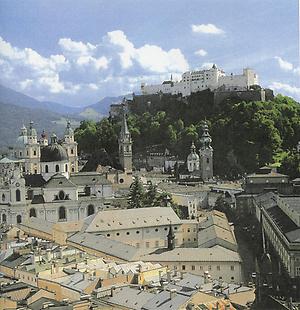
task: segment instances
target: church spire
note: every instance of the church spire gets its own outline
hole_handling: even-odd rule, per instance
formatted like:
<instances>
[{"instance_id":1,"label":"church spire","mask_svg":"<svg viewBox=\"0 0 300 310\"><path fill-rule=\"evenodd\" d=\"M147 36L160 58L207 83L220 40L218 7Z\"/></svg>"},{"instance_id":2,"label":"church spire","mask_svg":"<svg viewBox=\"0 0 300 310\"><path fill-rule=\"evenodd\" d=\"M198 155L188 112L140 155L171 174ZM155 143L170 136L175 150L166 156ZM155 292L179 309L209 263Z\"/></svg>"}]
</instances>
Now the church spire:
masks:
<instances>
[{"instance_id":1,"label":"church spire","mask_svg":"<svg viewBox=\"0 0 300 310\"><path fill-rule=\"evenodd\" d=\"M175 235L173 231L171 223L170 223L169 227L169 231L167 236L167 240L168 250L173 250L175 247Z\"/></svg>"}]
</instances>

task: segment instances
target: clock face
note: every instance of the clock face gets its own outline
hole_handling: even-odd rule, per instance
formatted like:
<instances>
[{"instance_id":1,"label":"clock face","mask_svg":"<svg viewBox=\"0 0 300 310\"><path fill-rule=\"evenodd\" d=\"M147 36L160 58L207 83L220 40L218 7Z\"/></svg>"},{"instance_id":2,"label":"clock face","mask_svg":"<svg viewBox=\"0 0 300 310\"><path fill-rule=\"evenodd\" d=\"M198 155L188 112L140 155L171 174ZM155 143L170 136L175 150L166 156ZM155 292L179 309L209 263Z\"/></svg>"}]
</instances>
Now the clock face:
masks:
<instances>
[{"instance_id":1,"label":"clock face","mask_svg":"<svg viewBox=\"0 0 300 310\"><path fill-rule=\"evenodd\" d=\"M20 185L17 181L16 186L17 187L21 186Z\"/></svg>"}]
</instances>

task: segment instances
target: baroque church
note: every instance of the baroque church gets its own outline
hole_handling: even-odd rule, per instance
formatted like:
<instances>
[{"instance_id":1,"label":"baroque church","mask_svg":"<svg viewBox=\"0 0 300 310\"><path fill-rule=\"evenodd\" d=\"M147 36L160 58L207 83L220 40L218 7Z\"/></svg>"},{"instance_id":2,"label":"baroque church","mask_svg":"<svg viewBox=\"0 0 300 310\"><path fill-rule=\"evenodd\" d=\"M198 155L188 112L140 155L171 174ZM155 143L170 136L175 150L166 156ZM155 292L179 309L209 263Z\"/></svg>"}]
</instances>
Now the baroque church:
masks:
<instances>
[{"instance_id":1,"label":"baroque church","mask_svg":"<svg viewBox=\"0 0 300 310\"><path fill-rule=\"evenodd\" d=\"M14 224L23 222L32 217L38 217L51 222L66 221L77 221L104 209L115 208L106 201L114 198L114 192L119 186L128 187L132 181L132 139L127 125L126 116L124 112L119 140L119 160L123 170L114 170L109 173L89 172L78 172L78 165L77 144L74 139L74 132L68 121L63 140L59 143L57 136L52 133L49 144L46 134L43 132L40 139L38 140L36 131L31 123L28 130L24 125L15 145L10 150L10 157L0 159L0 223Z\"/></svg>"},{"instance_id":2,"label":"baroque church","mask_svg":"<svg viewBox=\"0 0 300 310\"><path fill-rule=\"evenodd\" d=\"M183 167L183 171L180 172L180 179L200 179L205 182L211 181L213 178L213 149L211 145L212 139L209 133L207 122L205 122L203 126L203 133L200 139L200 143L199 154L196 152L196 148L194 142L192 144L190 149L190 153L187 157L186 164L187 165Z\"/></svg>"}]
</instances>

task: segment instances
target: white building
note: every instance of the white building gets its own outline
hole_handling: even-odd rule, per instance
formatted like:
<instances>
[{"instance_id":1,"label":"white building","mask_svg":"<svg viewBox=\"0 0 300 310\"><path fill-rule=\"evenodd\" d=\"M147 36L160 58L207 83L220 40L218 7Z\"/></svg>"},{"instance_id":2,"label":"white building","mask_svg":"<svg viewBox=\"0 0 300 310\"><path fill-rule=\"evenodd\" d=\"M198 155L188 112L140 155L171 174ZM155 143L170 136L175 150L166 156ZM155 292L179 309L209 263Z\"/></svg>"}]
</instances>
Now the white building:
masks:
<instances>
[{"instance_id":1,"label":"white building","mask_svg":"<svg viewBox=\"0 0 300 310\"><path fill-rule=\"evenodd\" d=\"M171 94L175 95L180 93L184 96L188 96L192 93L208 89L215 90L220 87L225 90L234 91L248 90L251 85L258 85L258 75L251 69L247 68L243 69L243 74L237 75L231 74L227 76L223 70L217 68L214 64L211 69L192 71L188 71L182 74L182 78L180 82L169 81L165 81L161 84L153 85L147 85L144 83L141 84L141 91L143 95L147 95L160 93Z\"/></svg>"}]
</instances>

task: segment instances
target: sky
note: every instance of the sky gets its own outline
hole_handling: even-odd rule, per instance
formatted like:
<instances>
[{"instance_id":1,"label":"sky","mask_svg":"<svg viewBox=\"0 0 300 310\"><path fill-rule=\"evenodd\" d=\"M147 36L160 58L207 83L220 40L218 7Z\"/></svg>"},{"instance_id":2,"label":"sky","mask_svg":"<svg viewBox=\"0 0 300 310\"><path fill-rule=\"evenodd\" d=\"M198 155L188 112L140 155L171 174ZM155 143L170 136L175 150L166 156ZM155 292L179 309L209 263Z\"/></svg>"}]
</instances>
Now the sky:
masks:
<instances>
[{"instance_id":1,"label":"sky","mask_svg":"<svg viewBox=\"0 0 300 310\"><path fill-rule=\"evenodd\" d=\"M243 68L249 67L258 72L260 83L263 87L270 87L277 93L281 93L300 100L299 31L299 13L297 0L172 0L83 0L0 0L0 84L18 91L42 101L53 101L71 106L83 106L95 103L105 96L117 96L139 91L141 82L157 84L173 75L173 79L179 79L183 72L207 67L214 63L228 74L232 73L236 74L241 73Z\"/></svg>"}]
</instances>

